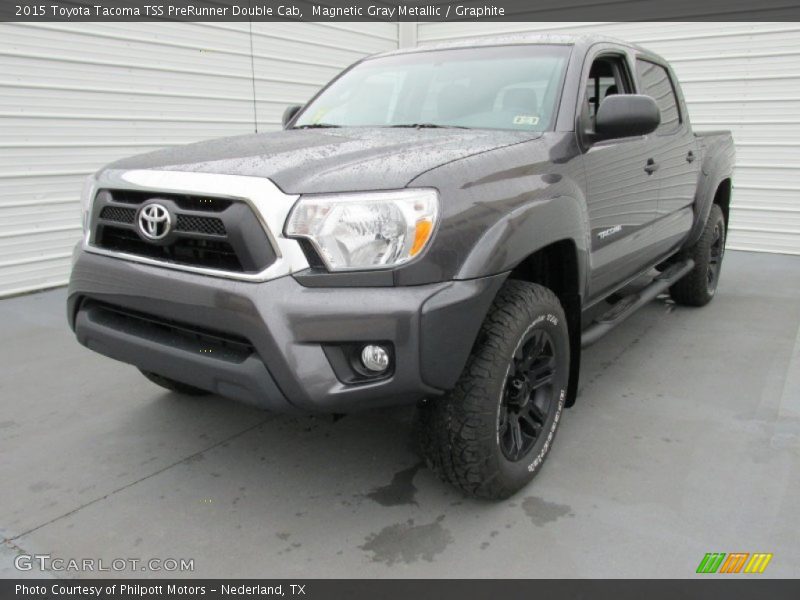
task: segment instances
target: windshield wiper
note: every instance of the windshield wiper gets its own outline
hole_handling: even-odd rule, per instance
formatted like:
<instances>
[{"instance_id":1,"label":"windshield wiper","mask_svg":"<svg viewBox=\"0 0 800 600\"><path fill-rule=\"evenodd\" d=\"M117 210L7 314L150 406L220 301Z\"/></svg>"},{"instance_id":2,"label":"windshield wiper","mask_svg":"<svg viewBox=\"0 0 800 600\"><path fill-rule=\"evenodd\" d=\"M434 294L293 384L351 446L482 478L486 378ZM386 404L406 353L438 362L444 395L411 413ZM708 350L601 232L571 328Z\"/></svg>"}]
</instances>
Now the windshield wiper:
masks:
<instances>
[{"instance_id":1,"label":"windshield wiper","mask_svg":"<svg viewBox=\"0 0 800 600\"><path fill-rule=\"evenodd\" d=\"M325 123L314 123L310 124L306 124L292 127L292 129L302 129L323 128L339 128L342 126L333 124Z\"/></svg>"},{"instance_id":2,"label":"windshield wiper","mask_svg":"<svg viewBox=\"0 0 800 600\"><path fill-rule=\"evenodd\" d=\"M408 124L401 124L391 125L387 127L394 128L414 128L418 129L429 128L437 128L460 129L469 129L468 127L455 125L443 125L431 123L412 123Z\"/></svg>"}]
</instances>

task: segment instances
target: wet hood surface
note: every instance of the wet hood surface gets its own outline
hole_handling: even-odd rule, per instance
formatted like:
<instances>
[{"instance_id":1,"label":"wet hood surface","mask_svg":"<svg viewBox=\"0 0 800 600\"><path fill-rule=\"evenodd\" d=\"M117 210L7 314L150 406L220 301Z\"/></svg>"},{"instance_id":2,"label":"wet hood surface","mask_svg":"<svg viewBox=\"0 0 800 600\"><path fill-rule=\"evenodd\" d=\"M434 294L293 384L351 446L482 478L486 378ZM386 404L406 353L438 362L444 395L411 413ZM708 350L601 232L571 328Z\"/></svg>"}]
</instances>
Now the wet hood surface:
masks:
<instances>
[{"instance_id":1,"label":"wet hood surface","mask_svg":"<svg viewBox=\"0 0 800 600\"><path fill-rule=\"evenodd\" d=\"M216 139L158 151L121 160L108 166L115 169L149 169L215 173L269 178L286 193L306 193L387 189L404 187L421 174L444 164L484 152L538 138L542 134L533 132L439 129L344 128L340 129L292 130Z\"/></svg>"}]
</instances>

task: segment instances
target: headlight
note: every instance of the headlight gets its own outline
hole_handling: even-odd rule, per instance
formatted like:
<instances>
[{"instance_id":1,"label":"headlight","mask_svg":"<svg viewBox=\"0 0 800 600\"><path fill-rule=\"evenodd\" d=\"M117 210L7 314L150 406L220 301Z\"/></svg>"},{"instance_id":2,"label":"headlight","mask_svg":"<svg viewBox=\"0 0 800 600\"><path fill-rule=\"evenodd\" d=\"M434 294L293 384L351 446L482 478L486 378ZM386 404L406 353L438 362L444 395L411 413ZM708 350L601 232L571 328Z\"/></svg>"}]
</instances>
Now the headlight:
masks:
<instances>
[{"instance_id":1,"label":"headlight","mask_svg":"<svg viewBox=\"0 0 800 600\"><path fill-rule=\"evenodd\" d=\"M85 235L89 228L89 222L93 200L96 192L96 181L94 175L90 175L84 182L81 197L81 220L83 232Z\"/></svg>"},{"instance_id":2,"label":"headlight","mask_svg":"<svg viewBox=\"0 0 800 600\"><path fill-rule=\"evenodd\" d=\"M288 237L305 238L311 242L329 269L333 271L389 268L405 263L421 253L431 239L438 217L438 193L432 189L408 189L398 191L315 195L302 196L287 219L285 232Z\"/></svg>"}]
</instances>

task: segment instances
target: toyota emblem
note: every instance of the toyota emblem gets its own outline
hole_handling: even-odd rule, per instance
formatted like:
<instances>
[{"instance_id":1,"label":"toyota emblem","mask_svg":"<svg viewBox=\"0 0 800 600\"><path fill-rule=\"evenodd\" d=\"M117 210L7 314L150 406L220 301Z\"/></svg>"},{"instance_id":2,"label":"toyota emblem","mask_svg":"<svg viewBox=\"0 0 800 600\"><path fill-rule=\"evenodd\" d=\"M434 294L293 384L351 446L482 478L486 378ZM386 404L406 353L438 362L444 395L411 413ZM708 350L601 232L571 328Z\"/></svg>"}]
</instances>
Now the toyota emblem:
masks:
<instances>
[{"instance_id":1,"label":"toyota emblem","mask_svg":"<svg viewBox=\"0 0 800 600\"><path fill-rule=\"evenodd\" d=\"M138 226L141 233L147 238L153 240L159 240L167 236L171 229L171 218L169 212L162 204L152 203L144 206L140 211L138 217Z\"/></svg>"}]
</instances>

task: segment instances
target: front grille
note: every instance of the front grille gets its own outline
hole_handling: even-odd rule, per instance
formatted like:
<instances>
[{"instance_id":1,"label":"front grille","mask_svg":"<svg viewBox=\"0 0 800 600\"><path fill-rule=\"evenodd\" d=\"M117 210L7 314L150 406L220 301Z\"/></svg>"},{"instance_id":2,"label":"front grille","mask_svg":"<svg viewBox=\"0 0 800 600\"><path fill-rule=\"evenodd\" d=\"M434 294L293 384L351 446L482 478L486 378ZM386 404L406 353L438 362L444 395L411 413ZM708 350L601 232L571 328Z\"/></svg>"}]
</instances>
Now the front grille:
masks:
<instances>
[{"instance_id":1,"label":"front grille","mask_svg":"<svg viewBox=\"0 0 800 600\"><path fill-rule=\"evenodd\" d=\"M179 214L175 228L176 231L201 233L207 235L226 236L226 231L225 226L221 219L214 217L209 217ZM117 223L134 224L137 210L131 208L116 206L105 206L100 213L100 219Z\"/></svg>"},{"instance_id":2,"label":"front grille","mask_svg":"<svg viewBox=\"0 0 800 600\"><path fill-rule=\"evenodd\" d=\"M219 198L167 193L161 193L127 190L113 190L113 198L115 202L129 204L140 205L149 200L156 198L170 200L183 210L205 212L221 212L227 209L232 204L231 200Z\"/></svg>"},{"instance_id":3,"label":"front grille","mask_svg":"<svg viewBox=\"0 0 800 600\"><path fill-rule=\"evenodd\" d=\"M245 338L229 334L216 332L112 305L91 300L86 300L80 309L88 311L92 321L110 328L164 345L185 350L228 362L240 363L256 352L253 345Z\"/></svg>"},{"instance_id":4,"label":"front grille","mask_svg":"<svg viewBox=\"0 0 800 600\"><path fill-rule=\"evenodd\" d=\"M145 241L134 231L118 227L108 226L103 226L97 240L99 246L109 250L131 254L168 262L211 269L244 272L243 267L234 249L229 242L191 238L180 238L170 245L158 245Z\"/></svg>"},{"instance_id":5,"label":"front grille","mask_svg":"<svg viewBox=\"0 0 800 600\"><path fill-rule=\"evenodd\" d=\"M172 264L239 273L258 273L270 266L278 257L261 223L247 203L220 198L153 192L102 189L96 194L91 222L92 232L89 244L103 249L137 256ZM172 218L173 228L162 239L154 240L145 237L140 230L137 215L141 207L151 202L156 202L166 208Z\"/></svg>"},{"instance_id":6,"label":"front grille","mask_svg":"<svg viewBox=\"0 0 800 600\"><path fill-rule=\"evenodd\" d=\"M133 224L135 220L136 210L129 208L114 206L105 206L100 213L100 219L121 223Z\"/></svg>"},{"instance_id":7,"label":"front grille","mask_svg":"<svg viewBox=\"0 0 800 600\"><path fill-rule=\"evenodd\" d=\"M201 233L209 235L226 236L226 230L223 222L219 218L198 216L179 214L177 220L175 231L194 232Z\"/></svg>"}]
</instances>

